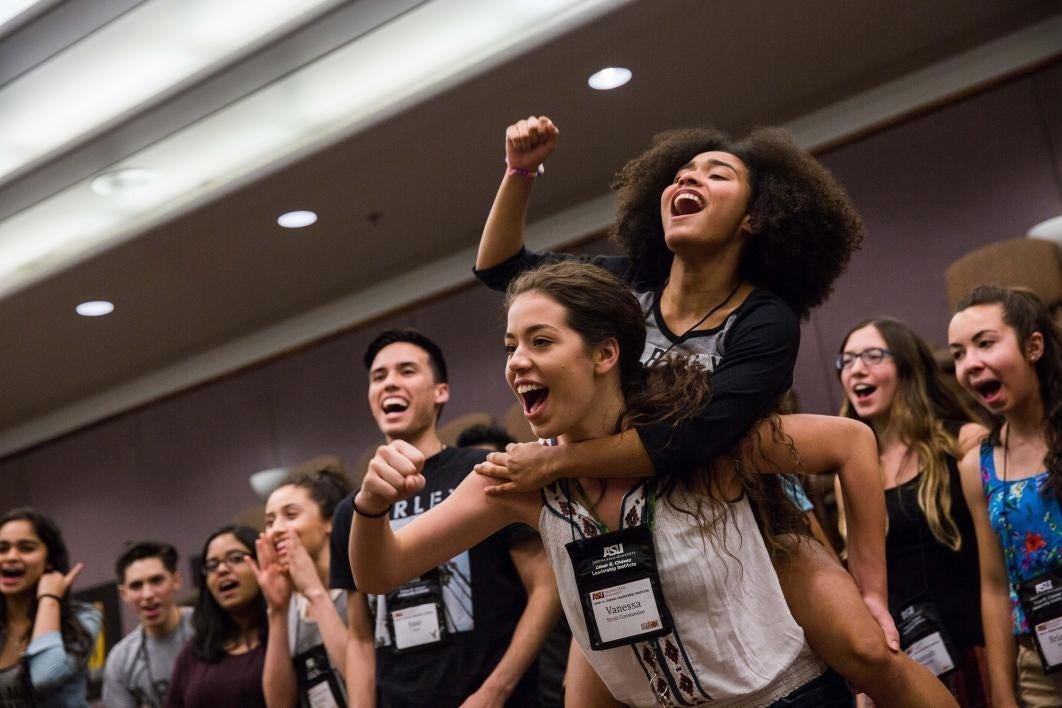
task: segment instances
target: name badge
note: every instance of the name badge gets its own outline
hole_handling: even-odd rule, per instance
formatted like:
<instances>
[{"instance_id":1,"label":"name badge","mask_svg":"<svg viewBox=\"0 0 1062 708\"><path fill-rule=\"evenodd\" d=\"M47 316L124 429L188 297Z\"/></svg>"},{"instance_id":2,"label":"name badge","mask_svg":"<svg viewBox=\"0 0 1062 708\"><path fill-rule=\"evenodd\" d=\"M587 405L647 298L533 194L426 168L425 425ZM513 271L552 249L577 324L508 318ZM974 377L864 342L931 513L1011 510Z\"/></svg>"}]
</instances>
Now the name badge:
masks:
<instances>
[{"instance_id":1,"label":"name badge","mask_svg":"<svg viewBox=\"0 0 1062 708\"><path fill-rule=\"evenodd\" d=\"M957 654L954 645L944 625L937 607L930 601L912 603L902 610L897 621L897 628L900 634L902 648L912 659L921 664L938 676L948 673L956 668L955 658Z\"/></svg>"},{"instance_id":2,"label":"name badge","mask_svg":"<svg viewBox=\"0 0 1062 708\"><path fill-rule=\"evenodd\" d=\"M448 639L438 568L418 579L410 582L386 596L387 624L391 635L392 645L397 653L441 644Z\"/></svg>"},{"instance_id":3,"label":"name badge","mask_svg":"<svg viewBox=\"0 0 1062 708\"><path fill-rule=\"evenodd\" d=\"M1029 623L1045 673L1054 673L1062 670L1062 569L1056 569L1019 584L1016 589L1021 604Z\"/></svg>"},{"instance_id":4,"label":"name badge","mask_svg":"<svg viewBox=\"0 0 1062 708\"><path fill-rule=\"evenodd\" d=\"M565 544L571 560L592 650L601 650L630 644L671 633L672 620L664 599L658 573L651 531L647 526L639 526Z\"/></svg>"},{"instance_id":5,"label":"name badge","mask_svg":"<svg viewBox=\"0 0 1062 708\"><path fill-rule=\"evenodd\" d=\"M330 663L325 648L321 645L317 645L293 657L299 688L303 698L300 704L312 708L346 708L345 694L340 682Z\"/></svg>"}]
</instances>

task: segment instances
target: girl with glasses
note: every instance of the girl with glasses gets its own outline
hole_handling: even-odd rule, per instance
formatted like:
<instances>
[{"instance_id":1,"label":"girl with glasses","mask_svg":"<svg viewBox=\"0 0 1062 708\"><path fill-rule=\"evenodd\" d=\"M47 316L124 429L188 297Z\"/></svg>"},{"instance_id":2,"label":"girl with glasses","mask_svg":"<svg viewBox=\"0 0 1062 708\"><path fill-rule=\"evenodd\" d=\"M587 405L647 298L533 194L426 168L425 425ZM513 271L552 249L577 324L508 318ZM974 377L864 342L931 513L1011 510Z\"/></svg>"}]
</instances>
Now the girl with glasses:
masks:
<instances>
[{"instance_id":1,"label":"girl with glasses","mask_svg":"<svg viewBox=\"0 0 1062 708\"><path fill-rule=\"evenodd\" d=\"M50 518L31 508L12 509L0 517L0 681L0 705L48 708L87 707L86 663L99 633L102 617L97 609L70 600L69 589L82 567L81 562L71 567L67 549L60 530Z\"/></svg>"},{"instance_id":2,"label":"girl with glasses","mask_svg":"<svg viewBox=\"0 0 1062 708\"><path fill-rule=\"evenodd\" d=\"M961 398L949 387L927 344L907 325L893 318L881 317L858 322L845 336L836 359L839 378L846 397L839 414L867 423L875 432L884 482L889 525L886 540L889 609L900 628L932 622L948 655L944 656L932 638L910 650L941 677L961 706L986 706L983 637L979 621L980 604L977 546L971 515L963 497L957 462L987 433ZM905 649L926 632L908 632ZM844 508L838 493L842 526Z\"/></svg>"},{"instance_id":3,"label":"girl with glasses","mask_svg":"<svg viewBox=\"0 0 1062 708\"><path fill-rule=\"evenodd\" d=\"M825 300L863 236L862 222L841 185L784 131L767 128L736 141L709 127L670 131L657 136L647 150L622 168L614 180L618 210L610 236L625 255L580 257L615 274L632 289L641 307L648 334L640 358L648 366L676 352L695 356L712 374L712 399L679 424L638 424L604 438L556 447L523 444L492 455L476 469L499 480L492 494L537 489L561 477L635 475L680 476L727 456L744 434L775 406L792 384L802 318ZM827 663L884 706L900 706L948 703L947 691L930 674L900 652L898 634L887 609L883 553L879 567L854 568L856 583L822 546L797 544L792 554L778 557L776 568L791 609L813 648ZM505 146L508 167L483 230L476 263L476 275L491 288L503 290L521 271L574 256L532 252L523 247L524 221L538 168L555 150L560 132L547 117L531 117L507 128ZM881 490L855 502L884 508ZM883 540L862 532L859 536L883 551Z\"/></svg>"},{"instance_id":4,"label":"girl with glasses","mask_svg":"<svg viewBox=\"0 0 1062 708\"><path fill-rule=\"evenodd\" d=\"M255 575L255 542L259 534L249 527L229 525L218 530L208 538L204 546L196 607L193 619L194 635L177 658L165 704L171 708L212 708L217 706L262 707L266 705L262 687L267 631L266 606Z\"/></svg>"},{"instance_id":5,"label":"girl with glasses","mask_svg":"<svg viewBox=\"0 0 1062 708\"><path fill-rule=\"evenodd\" d=\"M994 707L1005 708L1020 705L1035 707L1062 706L1062 592L1062 385L1062 338L1045 305L1029 291L980 285L961 301L947 331L959 383L998 420L986 439L960 462L963 490L973 515L979 550L983 622Z\"/></svg>"}]
</instances>

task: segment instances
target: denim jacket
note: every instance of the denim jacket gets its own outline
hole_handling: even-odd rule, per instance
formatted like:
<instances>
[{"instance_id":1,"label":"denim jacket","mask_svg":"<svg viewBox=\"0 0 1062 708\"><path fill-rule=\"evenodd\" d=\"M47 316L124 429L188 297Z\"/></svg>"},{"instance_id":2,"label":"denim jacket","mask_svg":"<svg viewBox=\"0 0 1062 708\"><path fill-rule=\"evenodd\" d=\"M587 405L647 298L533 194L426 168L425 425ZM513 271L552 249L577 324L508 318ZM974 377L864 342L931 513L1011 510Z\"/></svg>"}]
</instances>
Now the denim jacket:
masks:
<instances>
[{"instance_id":1,"label":"denim jacket","mask_svg":"<svg viewBox=\"0 0 1062 708\"><path fill-rule=\"evenodd\" d=\"M87 672L85 659L79 659L66 651L60 631L56 630L44 634L30 641L23 656L24 666L28 667L30 681L34 691L35 705L41 708L79 708L87 706ZM102 614L94 607L83 604L74 604L75 617L90 637L89 652L94 648L102 621ZM5 633L0 629L0 643Z\"/></svg>"}]
</instances>

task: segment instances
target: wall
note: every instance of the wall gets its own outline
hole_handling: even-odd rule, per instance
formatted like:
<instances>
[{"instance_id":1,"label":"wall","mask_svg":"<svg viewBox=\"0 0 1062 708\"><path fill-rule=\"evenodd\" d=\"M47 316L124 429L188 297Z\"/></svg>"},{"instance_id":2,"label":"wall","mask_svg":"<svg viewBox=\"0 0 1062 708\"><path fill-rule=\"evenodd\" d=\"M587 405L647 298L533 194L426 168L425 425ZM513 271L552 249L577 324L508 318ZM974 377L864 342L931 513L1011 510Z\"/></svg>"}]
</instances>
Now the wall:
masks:
<instances>
[{"instance_id":1,"label":"wall","mask_svg":"<svg viewBox=\"0 0 1062 708\"><path fill-rule=\"evenodd\" d=\"M379 438L365 404L365 372L359 358L372 335L386 326L410 324L438 339L449 359L453 394L443 420L479 410L500 414L513 402L502 381L500 296L475 286L404 314L125 414L0 462L0 508L32 503L60 520L74 558L87 562L80 586L108 581L114 558L125 540L152 537L174 541L185 558L195 553L208 533L256 501L246 479L258 469L291 464L322 453L336 453L352 464ZM848 188L866 221L869 237L831 298L805 326L796 386L805 410L830 413L838 408L839 393L831 362L840 339L855 320L884 312L907 320L936 345L943 344L948 314L942 270L960 255L983 244L1020 235L1032 224L1061 213L1062 64L1057 64L832 150L820 156Z\"/></svg>"}]
</instances>

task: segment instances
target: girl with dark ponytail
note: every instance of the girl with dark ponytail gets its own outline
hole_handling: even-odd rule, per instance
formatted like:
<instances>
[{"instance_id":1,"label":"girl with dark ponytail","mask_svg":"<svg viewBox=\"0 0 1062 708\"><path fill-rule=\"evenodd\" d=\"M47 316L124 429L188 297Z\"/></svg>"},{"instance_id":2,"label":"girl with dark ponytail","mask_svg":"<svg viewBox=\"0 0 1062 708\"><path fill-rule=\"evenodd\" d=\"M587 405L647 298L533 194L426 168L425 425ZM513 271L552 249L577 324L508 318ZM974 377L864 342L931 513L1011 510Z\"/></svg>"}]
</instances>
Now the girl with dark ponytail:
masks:
<instances>
[{"instance_id":1,"label":"girl with dark ponytail","mask_svg":"<svg viewBox=\"0 0 1062 708\"><path fill-rule=\"evenodd\" d=\"M1019 698L1025 706L1062 706L1062 673L1050 673L1062 669L1057 630L1052 636L1049 628L1062 623L1062 608L1041 595L1041 590L1062 587L1062 336L1044 304L1030 291L980 285L960 302L950 324L948 338L959 382L998 420L979 448L969 452L960 465L964 493L974 518L980 561L983 624L994 707L1016 706ZM1055 618L1053 622L1042 615L1046 608Z\"/></svg>"}]
</instances>

